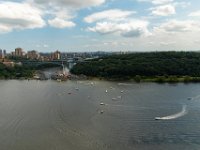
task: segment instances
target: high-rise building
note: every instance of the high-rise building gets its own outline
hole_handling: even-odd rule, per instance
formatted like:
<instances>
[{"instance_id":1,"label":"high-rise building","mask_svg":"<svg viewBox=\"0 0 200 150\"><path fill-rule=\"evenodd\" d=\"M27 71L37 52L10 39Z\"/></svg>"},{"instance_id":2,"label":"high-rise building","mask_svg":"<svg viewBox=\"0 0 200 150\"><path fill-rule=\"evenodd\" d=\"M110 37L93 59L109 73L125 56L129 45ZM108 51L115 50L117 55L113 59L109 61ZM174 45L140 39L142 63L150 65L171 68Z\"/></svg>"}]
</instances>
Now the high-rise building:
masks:
<instances>
[{"instance_id":1,"label":"high-rise building","mask_svg":"<svg viewBox=\"0 0 200 150\"><path fill-rule=\"evenodd\" d=\"M57 50L56 52L52 53L51 58L53 60L60 60L61 58L61 52L60 52Z\"/></svg>"},{"instance_id":2,"label":"high-rise building","mask_svg":"<svg viewBox=\"0 0 200 150\"><path fill-rule=\"evenodd\" d=\"M3 54L3 50L1 48L0 51L0 59L3 59L4 58Z\"/></svg>"},{"instance_id":3,"label":"high-rise building","mask_svg":"<svg viewBox=\"0 0 200 150\"><path fill-rule=\"evenodd\" d=\"M15 52L11 52L11 56L15 56Z\"/></svg>"},{"instance_id":4,"label":"high-rise building","mask_svg":"<svg viewBox=\"0 0 200 150\"><path fill-rule=\"evenodd\" d=\"M27 56L29 59L39 59L40 56L38 52L34 50L30 51L28 51Z\"/></svg>"},{"instance_id":5,"label":"high-rise building","mask_svg":"<svg viewBox=\"0 0 200 150\"><path fill-rule=\"evenodd\" d=\"M21 48L16 48L15 51L15 56L20 57L24 56L23 55L23 49Z\"/></svg>"},{"instance_id":6,"label":"high-rise building","mask_svg":"<svg viewBox=\"0 0 200 150\"><path fill-rule=\"evenodd\" d=\"M3 53L4 59L7 55L6 50L3 50Z\"/></svg>"}]
</instances>

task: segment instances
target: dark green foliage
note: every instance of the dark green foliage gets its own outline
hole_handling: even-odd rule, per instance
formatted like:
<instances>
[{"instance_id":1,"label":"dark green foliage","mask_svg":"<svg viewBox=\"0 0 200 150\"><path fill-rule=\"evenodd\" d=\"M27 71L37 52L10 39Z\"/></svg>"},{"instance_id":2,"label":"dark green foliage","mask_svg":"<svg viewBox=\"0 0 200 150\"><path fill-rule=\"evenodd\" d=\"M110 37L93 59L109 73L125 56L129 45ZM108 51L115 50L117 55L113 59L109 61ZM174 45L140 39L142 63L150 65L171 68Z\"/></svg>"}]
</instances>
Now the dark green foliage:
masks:
<instances>
[{"instance_id":1,"label":"dark green foliage","mask_svg":"<svg viewBox=\"0 0 200 150\"><path fill-rule=\"evenodd\" d=\"M184 79L185 84L186 83L191 81L192 78L189 76L185 76Z\"/></svg>"},{"instance_id":2,"label":"dark green foliage","mask_svg":"<svg viewBox=\"0 0 200 150\"><path fill-rule=\"evenodd\" d=\"M32 77L34 72L33 69L33 68L26 66L19 66L11 67L7 67L4 65L0 63L0 78L3 79L21 78L23 77L27 78L31 78Z\"/></svg>"},{"instance_id":3,"label":"dark green foliage","mask_svg":"<svg viewBox=\"0 0 200 150\"><path fill-rule=\"evenodd\" d=\"M141 77L138 75L137 74L134 78L135 82L139 82L138 83L141 81Z\"/></svg>"},{"instance_id":4,"label":"dark green foliage","mask_svg":"<svg viewBox=\"0 0 200 150\"><path fill-rule=\"evenodd\" d=\"M42 64L41 64L34 66L33 67L38 70L49 68L60 67L62 66L60 64L48 63L44 64L46 63Z\"/></svg>"},{"instance_id":5,"label":"dark green foliage","mask_svg":"<svg viewBox=\"0 0 200 150\"><path fill-rule=\"evenodd\" d=\"M167 78L166 78L163 76L158 76L157 78L156 76L155 82L162 83L164 83L165 82Z\"/></svg>"},{"instance_id":6,"label":"dark green foliage","mask_svg":"<svg viewBox=\"0 0 200 150\"><path fill-rule=\"evenodd\" d=\"M89 76L99 77L112 78L136 77L138 75L142 77L150 77L148 78L159 76L157 79L157 82L163 82L169 75L168 82L177 82L179 76L185 76L200 77L200 52L151 52L149 53L136 53L121 55L115 55L102 58L87 62L79 63L70 71L74 74L83 74ZM185 78L184 81L187 82L188 78Z\"/></svg>"}]
</instances>

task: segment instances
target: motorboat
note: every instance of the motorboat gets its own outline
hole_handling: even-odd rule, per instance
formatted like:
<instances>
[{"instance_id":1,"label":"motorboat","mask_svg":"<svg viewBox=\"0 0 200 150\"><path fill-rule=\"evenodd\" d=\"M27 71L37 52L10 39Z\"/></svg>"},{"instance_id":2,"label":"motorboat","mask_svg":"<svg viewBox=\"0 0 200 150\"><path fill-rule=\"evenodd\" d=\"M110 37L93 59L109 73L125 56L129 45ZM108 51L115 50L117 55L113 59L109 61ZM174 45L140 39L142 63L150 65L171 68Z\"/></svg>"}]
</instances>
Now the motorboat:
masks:
<instances>
[{"instance_id":1,"label":"motorboat","mask_svg":"<svg viewBox=\"0 0 200 150\"><path fill-rule=\"evenodd\" d=\"M105 103L100 103L100 105L105 105Z\"/></svg>"},{"instance_id":2,"label":"motorboat","mask_svg":"<svg viewBox=\"0 0 200 150\"><path fill-rule=\"evenodd\" d=\"M105 111L101 110L100 113L103 114L104 112Z\"/></svg>"},{"instance_id":3,"label":"motorboat","mask_svg":"<svg viewBox=\"0 0 200 150\"><path fill-rule=\"evenodd\" d=\"M155 120L162 120L162 118L160 117L155 117Z\"/></svg>"}]
</instances>

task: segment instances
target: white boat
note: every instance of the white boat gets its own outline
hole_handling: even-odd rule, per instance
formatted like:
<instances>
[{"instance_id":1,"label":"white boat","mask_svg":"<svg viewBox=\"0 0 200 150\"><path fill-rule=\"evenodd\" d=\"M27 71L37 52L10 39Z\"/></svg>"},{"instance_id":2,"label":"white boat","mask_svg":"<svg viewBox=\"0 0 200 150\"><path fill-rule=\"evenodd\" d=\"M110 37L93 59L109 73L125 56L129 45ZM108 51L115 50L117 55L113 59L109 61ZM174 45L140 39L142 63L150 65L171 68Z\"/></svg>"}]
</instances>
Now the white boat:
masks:
<instances>
[{"instance_id":1,"label":"white boat","mask_svg":"<svg viewBox=\"0 0 200 150\"><path fill-rule=\"evenodd\" d=\"M105 111L101 110L100 113L103 114L104 112Z\"/></svg>"},{"instance_id":2,"label":"white boat","mask_svg":"<svg viewBox=\"0 0 200 150\"><path fill-rule=\"evenodd\" d=\"M100 103L100 105L105 105L105 103Z\"/></svg>"},{"instance_id":3,"label":"white boat","mask_svg":"<svg viewBox=\"0 0 200 150\"><path fill-rule=\"evenodd\" d=\"M116 98L120 99L123 97L119 96Z\"/></svg>"},{"instance_id":4,"label":"white boat","mask_svg":"<svg viewBox=\"0 0 200 150\"><path fill-rule=\"evenodd\" d=\"M160 117L155 117L155 120L162 120L162 118Z\"/></svg>"}]
</instances>

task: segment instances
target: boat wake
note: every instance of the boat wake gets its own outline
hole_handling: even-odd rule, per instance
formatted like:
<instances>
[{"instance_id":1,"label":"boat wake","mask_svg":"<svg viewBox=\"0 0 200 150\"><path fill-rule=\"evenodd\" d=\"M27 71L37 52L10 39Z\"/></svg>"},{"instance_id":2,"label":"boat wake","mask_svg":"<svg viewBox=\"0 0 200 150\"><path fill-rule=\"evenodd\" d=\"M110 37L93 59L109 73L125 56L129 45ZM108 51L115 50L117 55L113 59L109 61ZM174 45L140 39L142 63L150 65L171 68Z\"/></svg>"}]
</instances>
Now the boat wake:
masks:
<instances>
[{"instance_id":1,"label":"boat wake","mask_svg":"<svg viewBox=\"0 0 200 150\"><path fill-rule=\"evenodd\" d=\"M182 108L181 112L179 112L175 114L163 117L155 117L155 120L169 120L178 118L183 116L187 114L186 106L185 104Z\"/></svg>"},{"instance_id":2,"label":"boat wake","mask_svg":"<svg viewBox=\"0 0 200 150\"><path fill-rule=\"evenodd\" d=\"M200 95L198 95L194 97L191 97L191 100L198 100L200 97Z\"/></svg>"}]
</instances>

